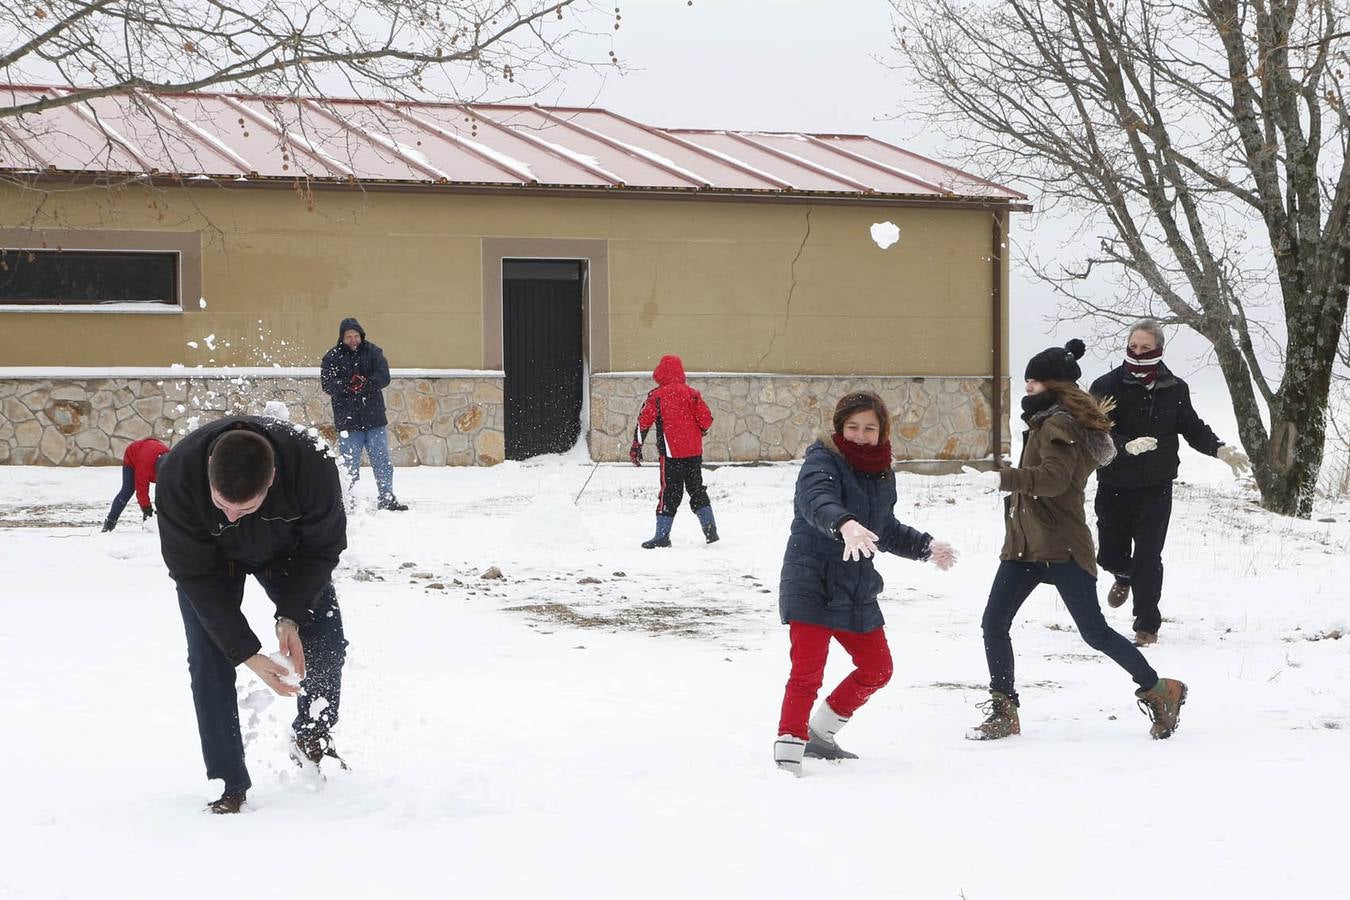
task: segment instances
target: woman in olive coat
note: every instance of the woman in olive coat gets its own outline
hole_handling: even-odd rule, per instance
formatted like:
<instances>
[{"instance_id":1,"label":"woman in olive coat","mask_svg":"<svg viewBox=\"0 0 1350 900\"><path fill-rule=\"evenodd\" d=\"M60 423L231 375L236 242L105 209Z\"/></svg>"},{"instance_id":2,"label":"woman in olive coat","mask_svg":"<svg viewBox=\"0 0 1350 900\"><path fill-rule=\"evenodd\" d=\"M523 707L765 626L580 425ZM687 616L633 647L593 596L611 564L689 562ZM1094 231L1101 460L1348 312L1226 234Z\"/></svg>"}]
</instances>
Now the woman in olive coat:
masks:
<instances>
[{"instance_id":1,"label":"woman in olive coat","mask_svg":"<svg viewBox=\"0 0 1350 900\"><path fill-rule=\"evenodd\" d=\"M1152 737L1167 738L1176 730L1188 687L1175 679L1160 679L1139 650L1105 622L1096 591L1097 567L1091 533L1086 522L1084 488L1093 471L1115 458L1108 408L1077 386L1084 343L1074 339L1062 348L1050 348L1034 356L1026 367L1022 417L1028 428L1019 467L965 476L974 481L1010 493L1005 503L1005 540L982 622L991 693L985 721L966 735L973 740L998 739L1020 734L1019 699L1014 682L1014 660L1010 635L1011 624L1028 596L1042 583L1053 583L1085 642L1123 667L1137 684L1136 697L1152 721Z\"/></svg>"}]
</instances>

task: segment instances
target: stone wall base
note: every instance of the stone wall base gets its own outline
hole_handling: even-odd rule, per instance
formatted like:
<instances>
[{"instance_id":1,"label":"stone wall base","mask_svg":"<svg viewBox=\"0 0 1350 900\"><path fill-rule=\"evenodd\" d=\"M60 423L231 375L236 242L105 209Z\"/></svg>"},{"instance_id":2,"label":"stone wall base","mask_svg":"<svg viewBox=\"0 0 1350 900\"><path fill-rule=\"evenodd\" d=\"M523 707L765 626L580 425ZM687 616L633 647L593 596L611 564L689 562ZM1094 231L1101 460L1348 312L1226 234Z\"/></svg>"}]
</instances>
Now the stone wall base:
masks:
<instances>
[{"instance_id":1,"label":"stone wall base","mask_svg":"<svg viewBox=\"0 0 1350 900\"><path fill-rule=\"evenodd\" d=\"M0 378L0 464L73 466L88 465L120 465L124 448L134 440L152 436L170 443L199 425L229 414L261 414L266 401L279 400L287 404L291 421L317 428L330 443L337 443L330 401L316 376L234 376L193 372L179 376L99 378ZM395 465L493 465L504 460L502 375L492 373L395 379L384 393L388 412L391 457Z\"/></svg>"},{"instance_id":2,"label":"stone wall base","mask_svg":"<svg viewBox=\"0 0 1350 900\"><path fill-rule=\"evenodd\" d=\"M199 425L228 414L261 414L266 401L286 402L294 422L317 428L329 442L336 442L329 398L322 392L317 375L233 375L195 370L162 377L0 377L0 464L75 466L119 464L128 443L151 435L169 443ZM872 390L883 396L892 412L892 444L897 462L976 460L990 456L991 380L977 377L853 377L691 374L690 383L703 393L716 421L705 441L705 459L710 462L784 461L799 458L820 431L828 431L835 401L847 391ZM395 377L385 393L394 465L493 465L504 460L503 375L492 372ZM603 373L591 376L589 448L596 461L626 461L637 414L653 383L648 375ZM1010 452L1005 418L1002 454ZM1008 408L1008 383L1003 384L1004 410Z\"/></svg>"},{"instance_id":3,"label":"stone wall base","mask_svg":"<svg viewBox=\"0 0 1350 900\"><path fill-rule=\"evenodd\" d=\"M859 390L875 391L884 399L892 415L892 448L897 461L984 459L991 454L991 378L968 377L738 375L691 373L688 382L702 393L716 420L704 443L704 457L708 462L798 460L820 432L831 432L834 405L843 394ZM626 460L638 413L648 392L655 386L650 376L627 373L592 375L590 451L593 459L608 461ZM1011 450L1005 416L1001 452L1006 455ZM1003 409L1008 410L1008 382L1003 383Z\"/></svg>"}]
</instances>

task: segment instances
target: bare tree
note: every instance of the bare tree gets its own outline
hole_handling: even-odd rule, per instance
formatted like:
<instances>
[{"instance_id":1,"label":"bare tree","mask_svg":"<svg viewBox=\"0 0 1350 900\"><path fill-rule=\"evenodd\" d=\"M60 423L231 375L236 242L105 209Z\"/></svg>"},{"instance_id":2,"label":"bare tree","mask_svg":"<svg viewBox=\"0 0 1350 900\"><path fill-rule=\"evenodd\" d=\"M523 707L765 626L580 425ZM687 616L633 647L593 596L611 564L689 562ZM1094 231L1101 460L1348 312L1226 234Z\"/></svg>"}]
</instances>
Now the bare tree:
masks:
<instances>
[{"instance_id":1,"label":"bare tree","mask_svg":"<svg viewBox=\"0 0 1350 900\"><path fill-rule=\"evenodd\" d=\"M1083 258L1038 270L1073 306L1094 317L1120 322L1146 312L1195 330L1210 342L1230 392L1242 442L1251 457L1264 507L1287 515L1309 516L1324 449L1328 392L1346 315L1350 266L1350 116L1342 81L1347 69L1347 5L1341 0L893 0L897 51L927 89L928 113L1000 176L1028 182L1047 204L1078 212L1095 232L1096 248ZM1104 269L1118 276L1115 290L1105 299L1088 287Z\"/></svg>"},{"instance_id":2,"label":"bare tree","mask_svg":"<svg viewBox=\"0 0 1350 900\"><path fill-rule=\"evenodd\" d=\"M567 56L567 41L585 20L600 16L597 0L151 0L37 0L0 5L0 81L54 83L69 89L34 98L0 97L0 121L103 97L229 89L269 95L322 94L323 79L343 78L360 97L371 93L385 97L438 90L460 98L487 84L535 80L579 61ZM454 70L454 75L439 83L434 76ZM611 50L608 63L618 62Z\"/></svg>"}]
</instances>

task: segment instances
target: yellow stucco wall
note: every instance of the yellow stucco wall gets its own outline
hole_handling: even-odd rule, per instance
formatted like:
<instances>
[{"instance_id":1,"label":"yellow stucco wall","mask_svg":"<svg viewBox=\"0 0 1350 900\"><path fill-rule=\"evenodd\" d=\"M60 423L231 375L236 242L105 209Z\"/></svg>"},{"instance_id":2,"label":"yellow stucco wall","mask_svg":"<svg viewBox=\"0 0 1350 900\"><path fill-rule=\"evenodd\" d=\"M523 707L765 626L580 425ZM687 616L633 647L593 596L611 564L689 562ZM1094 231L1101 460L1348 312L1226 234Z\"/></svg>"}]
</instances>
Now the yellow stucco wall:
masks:
<instances>
[{"instance_id":1,"label":"yellow stucco wall","mask_svg":"<svg viewBox=\"0 0 1350 900\"><path fill-rule=\"evenodd\" d=\"M355 314L397 367L478 368L483 366L482 236L577 238L609 241L609 369L645 371L662 352L679 352L691 370L884 374L982 375L991 368L989 312L991 216L988 212L845 206L377 192L316 191L313 211L294 191L240 188L69 188L41 194L8 185L0 187L0 227L200 231L204 311L188 296L182 315L0 313L0 366L69 366L260 365L313 365L335 339L338 320ZM901 243L883 252L869 239L869 224L887 218L901 227ZM217 350L186 345L214 333Z\"/></svg>"}]
</instances>

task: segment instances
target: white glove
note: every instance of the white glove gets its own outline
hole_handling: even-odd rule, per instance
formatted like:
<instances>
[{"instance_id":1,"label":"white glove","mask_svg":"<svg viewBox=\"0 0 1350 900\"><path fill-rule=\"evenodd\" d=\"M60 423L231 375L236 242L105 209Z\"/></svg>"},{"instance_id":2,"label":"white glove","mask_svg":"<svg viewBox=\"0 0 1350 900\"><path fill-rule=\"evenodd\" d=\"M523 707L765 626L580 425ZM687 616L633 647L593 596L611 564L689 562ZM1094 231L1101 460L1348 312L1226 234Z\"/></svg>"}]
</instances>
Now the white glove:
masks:
<instances>
[{"instance_id":1,"label":"white glove","mask_svg":"<svg viewBox=\"0 0 1350 900\"><path fill-rule=\"evenodd\" d=\"M1150 436L1146 436L1132 439L1126 443L1124 448L1126 452L1132 455L1136 455L1155 450L1158 445L1158 438Z\"/></svg>"},{"instance_id":2,"label":"white glove","mask_svg":"<svg viewBox=\"0 0 1350 900\"><path fill-rule=\"evenodd\" d=\"M1221 445L1217 451L1217 457L1223 462L1229 465L1235 477L1241 478L1250 472L1251 466L1249 458L1243 451L1232 445Z\"/></svg>"},{"instance_id":3,"label":"white glove","mask_svg":"<svg viewBox=\"0 0 1350 900\"><path fill-rule=\"evenodd\" d=\"M999 490L1001 486L1001 476L998 470L982 471L964 465L960 474L956 476L962 484L984 491L991 490Z\"/></svg>"},{"instance_id":4,"label":"white glove","mask_svg":"<svg viewBox=\"0 0 1350 900\"><path fill-rule=\"evenodd\" d=\"M955 564L960 555L949 543L933 540L929 546L930 555L929 560L941 571L950 570Z\"/></svg>"},{"instance_id":5,"label":"white glove","mask_svg":"<svg viewBox=\"0 0 1350 900\"><path fill-rule=\"evenodd\" d=\"M851 519L844 523L839 529L839 533L845 544L845 549L842 557L844 561L856 561L862 557L871 557L877 552L876 543L879 537L856 521Z\"/></svg>"}]
</instances>

